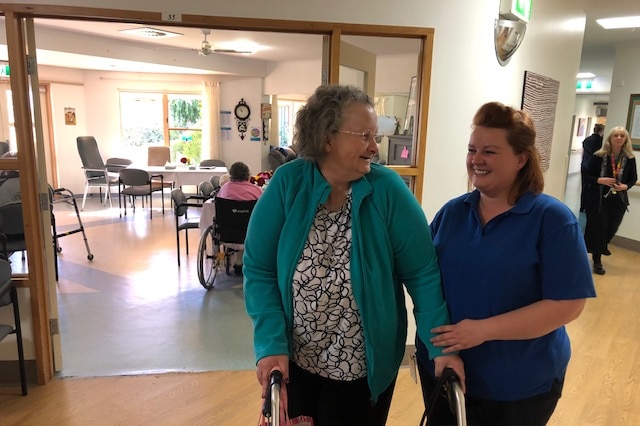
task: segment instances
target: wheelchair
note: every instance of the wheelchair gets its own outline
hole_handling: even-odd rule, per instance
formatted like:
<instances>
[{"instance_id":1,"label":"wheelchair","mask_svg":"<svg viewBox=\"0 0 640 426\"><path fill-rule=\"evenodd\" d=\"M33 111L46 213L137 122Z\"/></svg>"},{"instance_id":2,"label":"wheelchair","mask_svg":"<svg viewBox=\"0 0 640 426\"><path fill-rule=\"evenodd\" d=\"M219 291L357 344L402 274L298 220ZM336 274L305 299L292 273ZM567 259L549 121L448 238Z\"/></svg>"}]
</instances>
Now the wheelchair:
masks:
<instances>
[{"instance_id":1,"label":"wheelchair","mask_svg":"<svg viewBox=\"0 0 640 426\"><path fill-rule=\"evenodd\" d=\"M219 270L224 268L227 275L231 275L231 257L239 251L243 250L249 219L257 200L245 201L232 200L221 198L215 198L215 217L212 225L208 226L201 235L198 248L197 263L197 272L199 281L204 288L208 290L213 288Z\"/></svg>"}]
</instances>

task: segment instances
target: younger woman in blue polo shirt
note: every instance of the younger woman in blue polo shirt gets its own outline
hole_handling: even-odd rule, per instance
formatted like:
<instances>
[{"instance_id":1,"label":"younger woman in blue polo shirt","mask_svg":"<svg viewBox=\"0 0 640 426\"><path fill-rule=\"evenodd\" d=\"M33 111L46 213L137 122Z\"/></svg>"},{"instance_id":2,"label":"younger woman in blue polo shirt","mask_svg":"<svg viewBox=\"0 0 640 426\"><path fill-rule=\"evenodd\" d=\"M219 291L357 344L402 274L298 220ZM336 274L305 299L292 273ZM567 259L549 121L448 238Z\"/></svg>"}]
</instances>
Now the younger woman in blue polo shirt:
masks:
<instances>
[{"instance_id":1,"label":"younger woman in blue polo shirt","mask_svg":"<svg viewBox=\"0 0 640 426\"><path fill-rule=\"evenodd\" d=\"M555 198L542 193L544 183L535 141L533 122L527 113L493 102L481 106L473 121L473 130L468 147L467 167L471 192L450 201L438 212L431 224L432 235L438 256L445 297L453 324L435 328L430 343L445 348L444 353L458 351L465 364L467 395L467 413L469 424L499 426L542 426L549 420L560 396L570 355L570 344L564 325L577 318L583 310L586 298L596 296L581 228L571 210ZM417 343L421 377L426 402L434 387L433 369L419 337ZM451 424L448 406L436 407L435 424Z\"/></svg>"}]
</instances>

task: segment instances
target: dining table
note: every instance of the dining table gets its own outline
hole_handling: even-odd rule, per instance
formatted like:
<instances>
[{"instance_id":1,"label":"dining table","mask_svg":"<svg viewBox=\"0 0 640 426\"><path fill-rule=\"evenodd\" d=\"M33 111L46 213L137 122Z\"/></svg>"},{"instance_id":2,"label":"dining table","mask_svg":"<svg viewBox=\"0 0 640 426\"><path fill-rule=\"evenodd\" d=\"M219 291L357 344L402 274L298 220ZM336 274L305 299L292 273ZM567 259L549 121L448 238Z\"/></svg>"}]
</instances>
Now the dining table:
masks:
<instances>
[{"instance_id":1,"label":"dining table","mask_svg":"<svg viewBox=\"0 0 640 426\"><path fill-rule=\"evenodd\" d=\"M207 181L213 176L221 176L229 172L226 167L218 166L213 167L185 166L135 166L133 165L129 167L141 168L153 175L162 175L165 181L172 181L175 183L175 187L181 187L185 185L192 185L197 186L203 181Z\"/></svg>"}]
</instances>

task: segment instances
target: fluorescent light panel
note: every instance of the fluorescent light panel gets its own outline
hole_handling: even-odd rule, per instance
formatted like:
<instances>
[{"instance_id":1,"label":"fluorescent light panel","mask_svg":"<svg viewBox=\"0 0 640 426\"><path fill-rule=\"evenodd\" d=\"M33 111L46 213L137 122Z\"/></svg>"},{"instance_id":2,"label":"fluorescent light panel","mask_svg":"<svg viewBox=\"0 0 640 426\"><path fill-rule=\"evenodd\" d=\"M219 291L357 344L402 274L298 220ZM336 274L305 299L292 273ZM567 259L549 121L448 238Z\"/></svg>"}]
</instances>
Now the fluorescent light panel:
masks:
<instances>
[{"instance_id":1,"label":"fluorescent light panel","mask_svg":"<svg viewBox=\"0 0 640 426\"><path fill-rule=\"evenodd\" d=\"M601 19L597 19L596 22L604 28L607 29L637 28L640 28L640 16L628 16L624 17L608 18Z\"/></svg>"},{"instance_id":2,"label":"fluorescent light panel","mask_svg":"<svg viewBox=\"0 0 640 426\"><path fill-rule=\"evenodd\" d=\"M596 76L596 75L590 72L581 72L576 75L576 78L580 79L584 79L595 78Z\"/></svg>"}]
</instances>

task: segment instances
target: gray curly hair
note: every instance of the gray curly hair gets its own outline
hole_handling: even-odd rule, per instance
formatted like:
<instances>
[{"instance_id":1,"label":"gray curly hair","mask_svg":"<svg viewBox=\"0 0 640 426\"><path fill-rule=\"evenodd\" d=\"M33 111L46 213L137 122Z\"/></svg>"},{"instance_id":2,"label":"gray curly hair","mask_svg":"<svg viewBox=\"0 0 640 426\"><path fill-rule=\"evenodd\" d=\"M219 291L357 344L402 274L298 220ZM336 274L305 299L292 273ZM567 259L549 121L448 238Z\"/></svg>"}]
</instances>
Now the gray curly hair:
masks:
<instances>
[{"instance_id":1,"label":"gray curly hair","mask_svg":"<svg viewBox=\"0 0 640 426\"><path fill-rule=\"evenodd\" d=\"M339 130L342 124L344 109L352 103L360 103L375 107L374 103L370 97L360 89L352 86L332 85L318 87L314 93L297 113L293 139L293 147L300 156L310 161L316 162L326 155L325 146L331 134Z\"/></svg>"}]
</instances>

